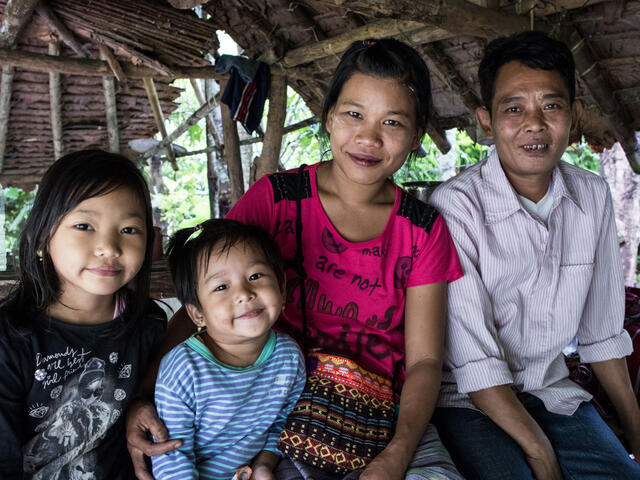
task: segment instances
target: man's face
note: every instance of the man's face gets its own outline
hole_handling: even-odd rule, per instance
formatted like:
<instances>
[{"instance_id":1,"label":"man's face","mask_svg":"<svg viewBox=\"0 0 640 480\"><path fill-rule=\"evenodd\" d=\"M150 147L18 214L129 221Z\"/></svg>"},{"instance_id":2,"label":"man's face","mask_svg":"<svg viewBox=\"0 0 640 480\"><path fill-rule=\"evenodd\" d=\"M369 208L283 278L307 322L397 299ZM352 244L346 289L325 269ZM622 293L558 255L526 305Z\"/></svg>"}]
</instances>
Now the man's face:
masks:
<instances>
[{"instance_id":1,"label":"man's face","mask_svg":"<svg viewBox=\"0 0 640 480\"><path fill-rule=\"evenodd\" d=\"M555 70L532 69L517 61L505 63L499 70L495 83L491 114L485 109L477 109L477 118L486 135L494 140L499 158L504 171L514 188L520 193L523 185L537 185L546 191L553 169L559 161L568 144L572 122L579 109L579 102L570 103L569 93L560 73Z\"/></svg>"}]
</instances>

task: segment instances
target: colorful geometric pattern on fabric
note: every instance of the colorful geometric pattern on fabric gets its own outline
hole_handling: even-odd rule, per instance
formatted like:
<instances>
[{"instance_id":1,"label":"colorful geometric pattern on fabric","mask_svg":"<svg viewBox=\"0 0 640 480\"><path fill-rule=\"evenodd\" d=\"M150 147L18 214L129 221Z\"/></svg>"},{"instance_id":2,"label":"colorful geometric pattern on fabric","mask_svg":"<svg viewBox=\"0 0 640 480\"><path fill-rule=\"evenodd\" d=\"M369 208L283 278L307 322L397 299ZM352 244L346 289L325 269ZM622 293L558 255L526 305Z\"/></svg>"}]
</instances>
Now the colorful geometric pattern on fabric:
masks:
<instances>
[{"instance_id":1,"label":"colorful geometric pattern on fabric","mask_svg":"<svg viewBox=\"0 0 640 480\"><path fill-rule=\"evenodd\" d=\"M310 353L308 359L308 378L299 400L289 416L279 440L278 448L286 455L326 471L341 474L364 467L387 446L393 434L396 407L393 401L391 381L363 369L354 362L343 357L319 353Z\"/></svg>"}]
</instances>

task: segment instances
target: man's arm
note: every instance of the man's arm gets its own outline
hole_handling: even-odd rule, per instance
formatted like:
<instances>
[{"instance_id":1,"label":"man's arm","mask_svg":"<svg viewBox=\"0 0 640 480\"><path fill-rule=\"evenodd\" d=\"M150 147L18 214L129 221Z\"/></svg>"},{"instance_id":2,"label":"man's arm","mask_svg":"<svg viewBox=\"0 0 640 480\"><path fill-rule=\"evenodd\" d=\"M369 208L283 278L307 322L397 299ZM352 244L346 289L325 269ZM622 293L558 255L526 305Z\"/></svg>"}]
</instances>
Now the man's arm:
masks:
<instances>
[{"instance_id":1,"label":"man's arm","mask_svg":"<svg viewBox=\"0 0 640 480\"><path fill-rule=\"evenodd\" d=\"M615 408L618 414L625 437L634 456L637 462L640 463L640 410L630 380L626 360L623 358L591 363L591 365L597 377Z\"/></svg>"},{"instance_id":2,"label":"man's arm","mask_svg":"<svg viewBox=\"0 0 640 480\"><path fill-rule=\"evenodd\" d=\"M553 447L543 431L523 406L512 389L507 385L501 385L474 392L469 392L469 396L476 407L482 411L497 425L516 441L523 451L529 465L532 469L537 479L555 479L562 480L562 474Z\"/></svg>"}]
</instances>

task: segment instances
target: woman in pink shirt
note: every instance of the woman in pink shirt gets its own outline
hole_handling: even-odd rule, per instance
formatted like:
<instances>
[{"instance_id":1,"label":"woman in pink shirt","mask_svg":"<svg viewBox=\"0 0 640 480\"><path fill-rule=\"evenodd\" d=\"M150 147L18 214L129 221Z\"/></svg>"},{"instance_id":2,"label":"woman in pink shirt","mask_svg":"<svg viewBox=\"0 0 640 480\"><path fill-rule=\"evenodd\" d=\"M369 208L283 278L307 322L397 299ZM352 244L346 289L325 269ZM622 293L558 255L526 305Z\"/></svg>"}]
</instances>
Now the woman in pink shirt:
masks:
<instances>
[{"instance_id":1,"label":"woman in pink shirt","mask_svg":"<svg viewBox=\"0 0 640 480\"><path fill-rule=\"evenodd\" d=\"M426 478L460 478L429 420L438 397L442 366L447 284L463 275L445 221L434 208L411 197L389 179L419 147L427 125L432 102L428 69L415 49L393 39L356 41L344 54L330 84L322 112L322 130L331 150L332 159L297 171L282 172L263 177L240 199L227 217L262 226L274 236L286 260L293 260L297 249L296 236L297 204L300 204L303 264L305 272L306 327L302 333L300 276L292 270L287 272L287 300L283 317L276 326L304 342L307 350L319 349L354 359L360 366L392 381L398 407L394 435L389 444L361 473L361 479L403 479L408 472ZM276 472L276 478L302 478L297 465L285 459ZM146 453L154 453L131 428L128 440ZM336 478L307 466L303 470L314 478ZM142 414L130 415L130 426L141 423ZM155 419L147 419L144 424L157 429Z\"/></svg>"}]
</instances>

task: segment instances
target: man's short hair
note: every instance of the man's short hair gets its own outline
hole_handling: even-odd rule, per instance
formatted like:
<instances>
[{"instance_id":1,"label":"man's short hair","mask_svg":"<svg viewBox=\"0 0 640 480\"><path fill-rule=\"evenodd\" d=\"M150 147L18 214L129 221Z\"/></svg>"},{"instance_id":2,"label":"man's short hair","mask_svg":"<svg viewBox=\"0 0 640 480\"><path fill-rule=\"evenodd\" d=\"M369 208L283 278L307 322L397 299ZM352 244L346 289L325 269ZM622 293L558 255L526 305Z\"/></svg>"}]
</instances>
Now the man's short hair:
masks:
<instances>
[{"instance_id":1,"label":"man's short hair","mask_svg":"<svg viewBox=\"0 0 640 480\"><path fill-rule=\"evenodd\" d=\"M575 64L572 53L565 44L549 37L543 33L535 31L527 31L495 39L487 45L484 55L479 67L478 74L483 102L490 113L494 94L495 83L500 67L511 61L518 61L531 69L556 70L561 74L569 93L570 102L573 103L575 96Z\"/></svg>"}]
</instances>

